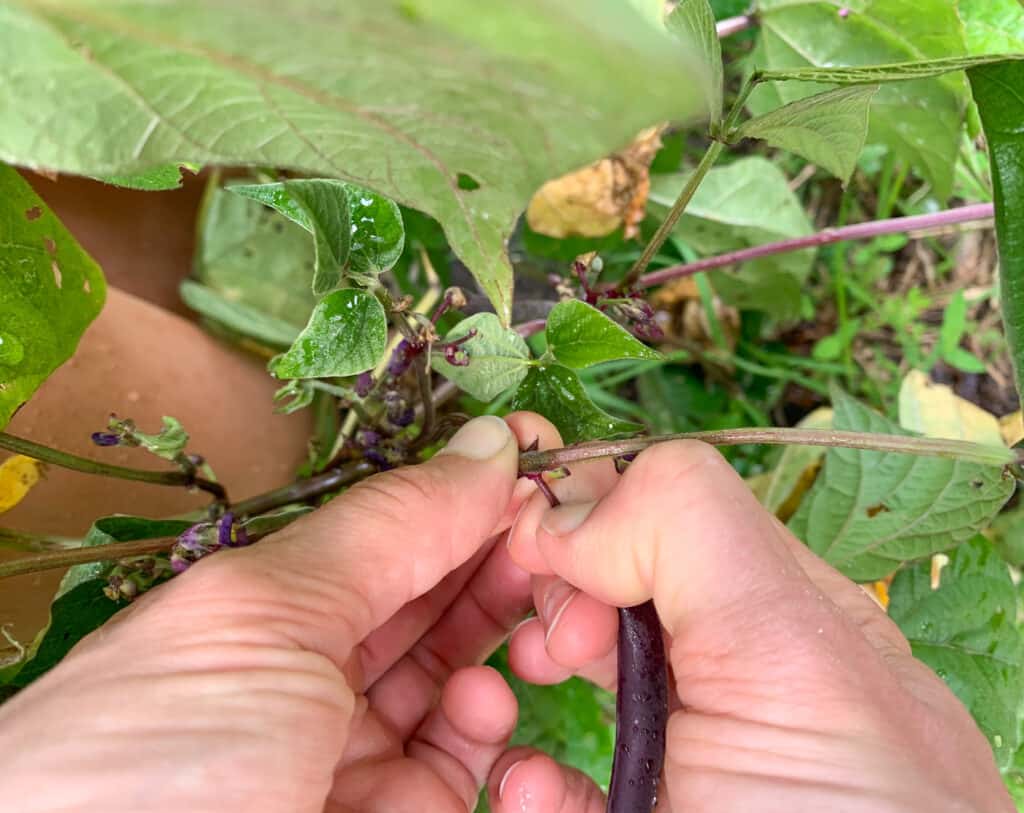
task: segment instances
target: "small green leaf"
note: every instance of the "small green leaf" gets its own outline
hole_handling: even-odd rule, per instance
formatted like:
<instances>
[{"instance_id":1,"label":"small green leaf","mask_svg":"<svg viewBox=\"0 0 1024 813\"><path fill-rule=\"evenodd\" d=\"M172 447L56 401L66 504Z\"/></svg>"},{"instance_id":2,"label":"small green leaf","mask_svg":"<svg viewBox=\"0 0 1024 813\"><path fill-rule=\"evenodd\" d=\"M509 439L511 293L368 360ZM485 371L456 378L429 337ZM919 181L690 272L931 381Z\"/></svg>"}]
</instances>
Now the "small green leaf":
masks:
<instances>
[{"instance_id":1,"label":"small green leaf","mask_svg":"<svg viewBox=\"0 0 1024 813\"><path fill-rule=\"evenodd\" d=\"M371 369L385 351L387 339L386 316L382 305L373 294L357 289L344 289L327 295L315 308L308 324L287 352L270 363L271 372L278 378L312 378L350 376Z\"/></svg>"},{"instance_id":2,"label":"small green leaf","mask_svg":"<svg viewBox=\"0 0 1024 813\"><path fill-rule=\"evenodd\" d=\"M110 619L124 605L109 598L103 593L107 583L105 579L92 579L78 584L53 602L50 612L50 623L35 648L35 652L13 678L12 685L23 689L55 666L80 640Z\"/></svg>"},{"instance_id":3,"label":"small green leaf","mask_svg":"<svg viewBox=\"0 0 1024 813\"><path fill-rule=\"evenodd\" d=\"M99 268L77 243L51 211L14 169L0 164L0 430L6 425L17 408L29 398L46 378L73 354L84 331L99 313L105 299L105 281Z\"/></svg>"},{"instance_id":4,"label":"small green leaf","mask_svg":"<svg viewBox=\"0 0 1024 813\"><path fill-rule=\"evenodd\" d=\"M990 741L1000 768L1008 767L1019 744L1018 710L1024 697L1024 643L1016 623L1017 607L1016 590L1007 567L985 537L977 536L949 554L949 562L940 572L939 589L931 589L931 562L923 562L898 572L890 588L889 614L910 641L915 656L932 668L960 698Z\"/></svg>"},{"instance_id":5,"label":"small green leaf","mask_svg":"<svg viewBox=\"0 0 1024 813\"><path fill-rule=\"evenodd\" d=\"M867 136L871 101L878 89L878 84L837 89L797 100L766 114L747 120L731 135L730 139L756 138L766 141L773 146L788 150L827 170L845 183L849 181Z\"/></svg>"},{"instance_id":6,"label":"small green leaf","mask_svg":"<svg viewBox=\"0 0 1024 813\"><path fill-rule=\"evenodd\" d=\"M940 349L943 354L950 352L958 348L961 339L966 329L967 303L962 291L956 291L945 309L939 339Z\"/></svg>"},{"instance_id":7,"label":"small green leaf","mask_svg":"<svg viewBox=\"0 0 1024 813\"><path fill-rule=\"evenodd\" d=\"M894 453L828 449L823 470L790 523L791 530L815 552L853 580L868 581L889 575L903 562L920 559L967 540L990 522L1013 493L1015 482L1001 467L981 465L948 458L928 458ZM833 391L836 429L866 432L912 434L864 406L840 390Z\"/></svg>"},{"instance_id":8,"label":"small green leaf","mask_svg":"<svg viewBox=\"0 0 1024 813\"><path fill-rule=\"evenodd\" d=\"M591 400L578 376L573 370L558 364L544 364L531 369L517 391L512 401L512 409L537 412L550 420L560 432L564 443L569 444L584 440L596 439L623 434L631 434L641 430L643 426L613 417L596 406Z\"/></svg>"},{"instance_id":9,"label":"small green leaf","mask_svg":"<svg viewBox=\"0 0 1024 813\"><path fill-rule=\"evenodd\" d=\"M712 132L720 126L722 119L723 95L723 68L720 41L716 29L715 15L708 0L682 0L665 19L668 29L690 48L691 52L699 55L701 64L707 69L710 75L710 81L707 91L707 104Z\"/></svg>"},{"instance_id":10,"label":"small green leaf","mask_svg":"<svg viewBox=\"0 0 1024 813\"><path fill-rule=\"evenodd\" d=\"M1018 392L1024 392L1024 216L1024 145L1024 62L1017 61L972 69L968 74L981 117L991 159L1000 268L1000 293L1003 321L1017 380Z\"/></svg>"},{"instance_id":11,"label":"small green leaf","mask_svg":"<svg viewBox=\"0 0 1024 813\"><path fill-rule=\"evenodd\" d=\"M288 322L276 318L243 304L229 300L208 286L189 280L183 280L179 288L181 297L185 304L202 315L239 334L250 337L274 347L289 347L299 335L300 328Z\"/></svg>"},{"instance_id":12,"label":"small green leaf","mask_svg":"<svg viewBox=\"0 0 1024 813\"><path fill-rule=\"evenodd\" d=\"M201 169L197 164L173 163L156 167L150 170L132 175L114 175L98 177L95 179L108 184L121 187L146 191L159 191L180 188L182 181L182 169L196 175Z\"/></svg>"},{"instance_id":13,"label":"small green leaf","mask_svg":"<svg viewBox=\"0 0 1024 813\"><path fill-rule=\"evenodd\" d=\"M132 434L138 441L140 446L149 452L163 459L175 461L184 450L190 437L180 422L173 417L165 416L162 419L163 427L158 433L148 434L135 429Z\"/></svg>"},{"instance_id":14,"label":"small green leaf","mask_svg":"<svg viewBox=\"0 0 1024 813\"><path fill-rule=\"evenodd\" d=\"M579 300L567 300L556 305L549 314L546 326L548 349L560 363L575 369L582 369L598 363L622 359L659 360L662 355L641 342L620 325L599 310Z\"/></svg>"},{"instance_id":15,"label":"small green leaf","mask_svg":"<svg viewBox=\"0 0 1024 813\"><path fill-rule=\"evenodd\" d=\"M465 366L451 365L440 352L432 352L431 363L434 370L452 381L461 389L480 401L489 402L507 389L519 385L527 373L532 363L529 349L525 341L516 331L502 327L496 315L492 313L479 313L465 319L449 331L445 338L447 343L465 336L474 329L477 334L459 347L469 356L469 364Z\"/></svg>"},{"instance_id":16,"label":"small green leaf","mask_svg":"<svg viewBox=\"0 0 1024 813\"><path fill-rule=\"evenodd\" d=\"M959 370L969 373L981 374L986 372L987 368L984 362L968 350L959 347L955 347L941 354L943 361Z\"/></svg>"},{"instance_id":17,"label":"small green leaf","mask_svg":"<svg viewBox=\"0 0 1024 813\"><path fill-rule=\"evenodd\" d=\"M959 56L881 65L873 65L861 67L819 67L761 71L756 74L758 81L795 81L834 84L843 86L899 82L940 77L947 74L1002 62L1024 60L1024 54L991 54L976 56Z\"/></svg>"},{"instance_id":18,"label":"small green leaf","mask_svg":"<svg viewBox=\"0 0 1024 813\"><path fill-rule=\"evenodd\" d=\"M834 334L825 337L816 342L812 350L812 358L821 361L833 361L841 357L843 353L850 345L860 327L860 319L851 319L844 324Z\"/></svg>"},{"instance_id":19,"label":"small green leaf","mask_svg":"<svg viewBox=\"0 0 1024 813\"><path fill-rule=\"evenodd\" d=\"M342 284L343 272L349 257L352 234L352 226L348 195L342 182L328 179L298 179L280 183L253 185L236 185L228 187L231 192L251 198L272 207L311 233L314 237L315 253L315 266L312 289L317 296L325 295Z\"/></svg>"},{"instance_id":20,"label":"small green leaf","mask_svg":"<svg viewBox=\"0 0 1024 813\"><path fill-rule=\"evenodd\" d=\"M277 210L307 230L316 234L314 224L306 211L296 203L294 183L315 183L326 189L336 198L345 197L350 220L350 244L345 270L356 273L375 276L391 268L401 256L404 246L405 232L400 208L391 200L358 186L334 180L319 180L249 185L234 185L227 187L231 192L260 202Z\"/></svg>"}]
</instances>

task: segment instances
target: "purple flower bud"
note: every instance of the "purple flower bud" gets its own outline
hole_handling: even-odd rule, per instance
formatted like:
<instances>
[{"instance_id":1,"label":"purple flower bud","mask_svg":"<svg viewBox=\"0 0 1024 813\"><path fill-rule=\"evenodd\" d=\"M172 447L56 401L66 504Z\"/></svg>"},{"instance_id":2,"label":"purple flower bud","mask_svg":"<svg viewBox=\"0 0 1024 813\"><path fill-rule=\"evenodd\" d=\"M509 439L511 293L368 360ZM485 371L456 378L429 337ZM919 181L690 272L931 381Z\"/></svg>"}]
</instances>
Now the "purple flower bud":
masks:
<instances>
[{"instance_id":1,"label":"purple flower bud","mask_svg":"<svg viewBox=\"0 0 1024 813\"><path fill-rule=\"evenodd\" d=\"M629 464L637 457L636 453L630 453L622 455L613 458L616 471L620 475L624 473Z\"/></svg>"},{"instance_id":2,"label":"purple flower bud","mask_svg":"<svg viewBox=\"0 0 1024 813\"><path fill-rule=\"evenodd\" d=\"M218 530L218 547L228 547L232 545L232 529L234 522L234 515L230 512L226 512L220 519L217 524Z\"/></svg>"},{"instance_id":3,"label":"purple flower bud","mask_svg":"<svg viewBox=\"0 0 1024 813\"><path fill-rule=\"evenodd\" d=\"M361 448L366 449L375 447L381 443L383 439L382 435L374 430L366 429L362 429L357 432L356 437L356 441Z\"/></svg>"},{"instance_id":4,"label":"purple flower bud","mask_svg":"<svg viewBox=\"0 0 1024 813\"><path fill-rule=\"evenodd\" d=\"M208 554L224 546L220 541L223 531L222 523L215 524L204 522L190 527L179 536L171 551L170 560L171 566L175 573L181 573L193 563ZM227 532L230 533L230 525Z\"/></svg>"},{"instance_id":5,"label":"purple flower bud","mask_svg":"<svg viewBox=\"0 0 1024 813\"><path fill-rule=\"evenodd\" d=\"M106 432L96 432L91 435L92 442L98 446L105 447L109 447L119 445L121 439L119 435L117 434Z\"/></svg>"},{"instance_id":6,"label":"purple flower bud","mask_svg":"<svg viewBox=\"0 0 1024 813\"><path fill-rule=\"evenodd\" d=\"M370 392L374 385L374 380L372 374L369 372L363 372L357 378L355 386L355 393L361 398L365 398Z\"/></svg>"},{"instance_id":7,"label":"purple flower bud","mask_svg":"<svg viewBox=\"0 0 1024 813\"><path fill-rule=\"evenodd\" d=\"M415 410L410 406L405 398L397 392L393 391L389 391L385 396L385 404L388 421L397 427L403 428L410 425L414 421L415 415Z\"/></svg>"},{"instance_id":8,"label":"purple flower bud","mask_svg":"<svg viewBox=\"0 0 1024 813\"><path fill-rule=\"evenodd\" d=\"M471 356L461 347L476 336L478 332L476 329L471 329L466 335L447 343L440 345L442 351L445 359L448 363L454 366L464 367L470 365Z\"/></svg>"},{"instance_id":9,"label":"purple flower bud","mask_svg":"<svg viewBox=\"0 0 1024 813\"><path fill-rule=\"evenodd\" d=\"M379 449L375 448L369 448L364 453L364 459L377 466L383 471L393 468L393 467Z\"/></svg>"},{"instance_id":10,"label":"purple flower bud","mask_svg":"<svg viewBox=\"0 0 1024 813\"><path fill-rule=\"evenodd\" d=\"M408 340L402 339L393 352L387 368L390 375L397 378L406 372L416 354L416 350Z\"/></svg>"},{"instance_id":11,"label":"purple flower bud","mask_svg":"<svg viewBox=\"0 0 1024 813\"><path fill-rule=\"evenodd\" d=\"M850 8L840 8L838 11L838 16L845 19L849 16L850 12Z\"/></svg>"}]
</instances>

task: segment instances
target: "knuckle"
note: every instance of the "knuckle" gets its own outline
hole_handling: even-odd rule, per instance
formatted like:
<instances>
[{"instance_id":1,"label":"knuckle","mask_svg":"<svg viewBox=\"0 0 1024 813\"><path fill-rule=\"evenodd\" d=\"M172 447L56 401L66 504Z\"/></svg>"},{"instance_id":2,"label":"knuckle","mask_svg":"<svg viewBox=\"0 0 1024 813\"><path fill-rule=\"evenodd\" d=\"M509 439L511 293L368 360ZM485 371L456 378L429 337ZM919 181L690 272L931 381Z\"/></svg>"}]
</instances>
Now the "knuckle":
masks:
<instances>
[{"instance_id":1,"label":"knuckle","mask_svg":"<svg viewBox=\"0 0 1024 813\"><path fill-rule=\"evenodd\" d=\"M346 515L351 518L353 512L358 516L376 521L389 523L407 521L410 515L410 509L417 505L443 505L451 501L455 496L449 482L444 478L432 476L420 467L404 467L369 478L350 489L345 498Z\"/></svg>"}]
</instances>

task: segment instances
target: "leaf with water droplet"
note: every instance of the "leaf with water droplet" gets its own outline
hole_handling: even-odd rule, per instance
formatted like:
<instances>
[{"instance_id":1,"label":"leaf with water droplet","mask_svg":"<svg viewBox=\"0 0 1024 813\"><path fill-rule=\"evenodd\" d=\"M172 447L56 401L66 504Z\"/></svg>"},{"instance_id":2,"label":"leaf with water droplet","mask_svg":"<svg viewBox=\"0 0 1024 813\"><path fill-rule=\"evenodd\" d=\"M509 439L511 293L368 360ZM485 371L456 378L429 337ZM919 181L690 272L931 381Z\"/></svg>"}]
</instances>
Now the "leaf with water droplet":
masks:
<instances>
[{"instance_id":1,"label":"leaf with water droplet","mask_svg":"<svg viewBox=\"0 0 1024 813\"><path fill-rule=\"evenodd\" d=\"M557 364L545 363L531 369L517 391L512 402L512 409L533 411L545 416L558 428L564 443L568 444L583 440L597 439L626 434L632 434L643 429L641 425L622 420L608 414L594 404L576 373L567 367Z\"/></svg>"},{"instance_id":2,"label":"leaf with water droplet","mask_svg":"<svg viewBox=\"0 0 1024 813\"><path fill-rule=\"evenodd\" d=\"M105 299L105 283L99 267L82 249L45 204L15 170L0 164L0 336L0 430L5 426L14 412L54 370L71 357L83 332L98 314Z\"/></svg>"},{"instance_id":3,"label":"leaf with water droplet","mask_svg":"<svg viewBox=\"0 0 1024 813\"><path fill-rule=\"evenodd\" d=\"M387 340L386 316L382 305L374 295L360 289L344 289L327 295L316 307L307 325L286 353L274 359L269 366L275 377L298 379L357 375L372 368L383 355Z\"/></svg>"},{"instance_id":4,"label":"leaf with water droplet","mask_svg":"<svg viewBox=\"0 0 1024 813\"><path fill-rule=\"evenodd\" d=\"M656 360L663 358L660 353L645 345L620 325L596 308L578 300L567 300L556 305L549 314L546 325L548 349L560 363L575 369L579 369L603 362L623 359Z\"/></svg>"},{"instance_id":5,"label":"leaf with water droplet","mask_svg":"<svg viewBox=\"0 0 1024 813\"><path fill-rule=\"evenodd\" d=\"M433 369L455 383L461 389L480 401L489 402L503 392L519 384L526 376L531 364L530 351L524 339L514 330L502 327L496 315L492 313L480 313L469 317L451 329L445 337L446 342L457 340L475 330L475 335L460 346L467 356L469 363L464 366L453 365L446 360L443 353L432 351L431 362Z\"/></svg>"},{"instance_id":6,"label":"leaf with water droplet","mask_svg":"<svg viewBox=\"0 0 1024 813\"><path fill-rule=\"evenodd\" d=\"M1016 713L1024 696L1024 640L1015 623L1006 623L1006 607L1016 608L1016 590L1008 568L989 541L979 534L950 553L937 589L933 589L931 564L927 561L899 570L891 584L889 613L911 643L914 655L932 668L961 699L992 743L999 766L1007 768L1021 742Z\"/></svg>"}]
</instances>

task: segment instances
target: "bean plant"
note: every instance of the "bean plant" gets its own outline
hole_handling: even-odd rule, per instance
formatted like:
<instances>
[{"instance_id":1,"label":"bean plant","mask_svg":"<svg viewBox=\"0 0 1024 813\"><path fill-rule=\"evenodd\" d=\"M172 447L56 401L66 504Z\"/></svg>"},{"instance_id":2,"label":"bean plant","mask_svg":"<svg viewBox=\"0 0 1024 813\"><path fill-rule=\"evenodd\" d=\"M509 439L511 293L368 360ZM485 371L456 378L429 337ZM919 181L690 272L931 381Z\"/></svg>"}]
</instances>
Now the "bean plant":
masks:
<instances>
[{"instance_id":1,"label":"bean plant","mask_svg":"<svg viewBox=\"0 0 1024 813\"><path fill-rule=\"evenodd\" d=\"M90 1L0 0L0 237L0 430L74 349L105 301L104 274L14 167L88 176L120 187L164 191L203 167L208 178L194 272L179 289L183 300L215 335L262 355L278 385L276 409L317 415L308 461L290 485L239 501L173 416L152 428L119 414L95 429L96 454L85 458L0 431L7 479L21 484L0 511L19 500L38 475L33 462L209 494L202 514L171 518L99 516L83 539L70 542L14 529L0 530L0 544L21 554L0 563L0 578L67 567L46 628L0 671L0 694L13 695L53 667L79 639L141 594L222 549L254 544L363 478L430 456L471 412L536 411L555 423L565 447L523 449L519 471L556 503L551 480L568 476L579 461L611 457L620 470L649 445L684 436L724 447L780 446L819 466L802 492L791 475L775 476L765 502L775 511L789 498L788 525L815 553L857 582L888 584L889 610L920 658L950 683L984 731L1012 790L1024 775L1024 648L1017 622L1016 558L997 555L984 533L1014 495L1024 454L1004 444L920 436L833 384L827 425L697 427L688 432L652 433L622 399L593 386L595 370L627 370L626 382L672 361L651 293L686 277L760 325L797 319L818 246L994 218L999 239L1001 312L1008 350L1020 375L1024 370L1024 12L1016 0L761 0L742 17L717 21L710 0L681 0L663 15L661 1L545 0L484 4L461 0L131 3ZM640 242L545 238L516 222L542 184L621 149L645 128L667 125L704 150L690 170L661 150L674 171L652 174ZM620 726L613 754L608 811L651 811L657 794L667 713L666 664L657 617L650 604L620 610L618 717L645 720L645 736ZM771 154L850 183L866 150L878 148L902 163L937 205L919 214L814 230ZM986 178L972 186L985 197L950 206L962 144L971 137L987 145ZM103 447L138 446L159 460L148 470L104 463ZM515 298L539 245L550 297ZM555 714L603 716L602 696L562 694ZM517 683L526 704L523 736L549 737L530 723L529 704L549 702ZM955 364L975 364L958 345L963 325L942 352ZM841 357L849 337L836 336L820 363ZM722 50L721 37L747 38L747 50ZM931 573L937 553L946 563L937 587Z\"/></svg>"}]
</instances>

